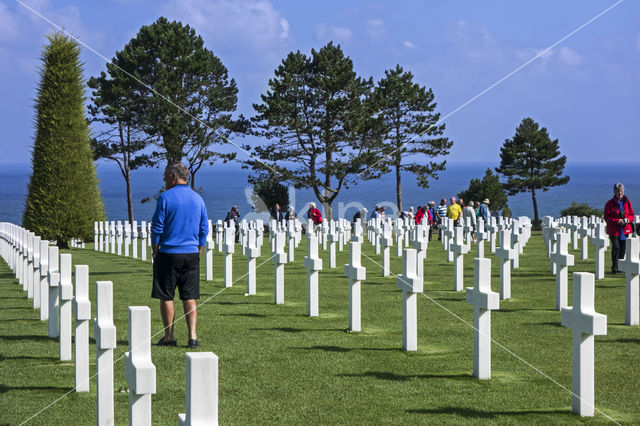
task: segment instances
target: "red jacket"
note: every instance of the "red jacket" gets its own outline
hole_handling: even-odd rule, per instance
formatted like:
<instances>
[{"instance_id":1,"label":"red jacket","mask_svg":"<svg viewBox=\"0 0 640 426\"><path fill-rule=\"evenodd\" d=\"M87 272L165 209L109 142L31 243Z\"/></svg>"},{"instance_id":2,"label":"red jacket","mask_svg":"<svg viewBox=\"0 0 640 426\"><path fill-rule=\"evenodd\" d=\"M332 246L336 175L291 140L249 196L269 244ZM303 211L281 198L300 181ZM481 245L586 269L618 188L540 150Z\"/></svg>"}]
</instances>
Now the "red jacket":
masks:
<instances>
[{"instance_id":1,"label":"red jacket","mask_svg":"<svg viewBox=\"0 0 640 426\"><path fill-rule=\"evenodd\" d=\"M318 224L322 223L322 218L321 213L317 208L313 208L309 210L308 215L309 218L312 219L313 223L317 225Z\"/></svg>"},{"instance_id":2,"label":"red jacket","mask_svg":"<svg viewBox=\"0 0 640 426\"><path fill-rule=\"evenodd\" d=\"M620 236L620 213L618 200L614 197L607 202L604 208L604 218L606 222L606 230L608 235L616 236ZM630 200L625 196L623 196L623 209L625 218L629 219L629 222L633 222L635 218L634 212ZM624 228L624 234L627 235L631 233L631 227L628 223Z\"/></svg>"},{"instance_id":3,"label":"red jacket","mask_svg":"<svg viewBox=\"0 0 640 426\"><path fill-rule=\"evenodd\" d=\"M415 216L415 220L416 224L421 224L422 221L425 216L427 217L427 222L428 226L433 224L433 220L429 211L430 210L424 210L421 208L419 208L416 213Z\"/></svg>"}]
</instances>

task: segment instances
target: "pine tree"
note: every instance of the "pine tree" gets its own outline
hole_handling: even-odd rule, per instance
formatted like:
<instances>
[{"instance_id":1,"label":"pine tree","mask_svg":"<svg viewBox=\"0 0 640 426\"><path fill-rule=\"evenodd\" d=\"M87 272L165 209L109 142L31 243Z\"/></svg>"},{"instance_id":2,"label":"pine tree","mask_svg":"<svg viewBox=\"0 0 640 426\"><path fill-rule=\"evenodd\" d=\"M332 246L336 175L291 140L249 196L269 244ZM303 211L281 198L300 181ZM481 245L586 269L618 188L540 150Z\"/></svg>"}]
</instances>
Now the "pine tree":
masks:
<instances>
[{"instance_id":1,"label":"pine tree","mask_svg":"<svg viewBox=\"0 0 640 426\"><path fill-rule=\"evenodd\" d=\"M507 197L498 176L492 173L491 169L487 169L482 180L475 178L471 179L468 189L459 193L457 198L461 198L466 201L476 201L481 202L486 198L490 200L490 209L498 211L507 205Z\"/></svg>"},{"instance_id":2,"label":"pine tree","mask_svg":"<svg viewBox=\"0 0 640 426\"><path fill-rule=\"evenodd\" d=\"M36 112L35 124L36 130L32 158L32 168L22 225L46 239L55 240L60 247L66 247L70 238L79 237L90 241L93 237L94 221L103 220L105 216L89 142L89 131L85 114L82 72L82 66L79 59L79 46L73 40L57 33L48 36L49 45L44 48L35 108Z\"/></svg>"},{"instance_id":3,"label":"pine tree","mask_svg":"<svg viewBox=\"0 0 640 426\"><path fill-rule=\"evenodd\" d=\"M560 155L558 139L551 140L546 128L541 128L532 118L525 118L518 127L513 138L505 141L500 153L501 162L496 171L504 176L506 180L502 185L509 195L514 195L520 192L531 192L534 211L534 227L538 227L540 223L536 194L536 190L548 191L550 187L566 184L569 180L569 176L562 176L566 162L566 156Z\"/></svg>"}]
</instances>

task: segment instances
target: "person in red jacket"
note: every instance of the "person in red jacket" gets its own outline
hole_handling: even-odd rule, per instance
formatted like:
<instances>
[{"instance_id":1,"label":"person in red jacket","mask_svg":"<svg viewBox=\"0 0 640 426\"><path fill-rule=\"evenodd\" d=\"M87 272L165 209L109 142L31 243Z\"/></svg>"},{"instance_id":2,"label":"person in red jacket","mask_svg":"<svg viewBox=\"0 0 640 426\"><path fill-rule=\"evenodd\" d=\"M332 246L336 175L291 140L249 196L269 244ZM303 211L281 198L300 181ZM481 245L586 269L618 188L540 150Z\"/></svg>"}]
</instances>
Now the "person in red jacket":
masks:
<instances>
[{"instance_id":1,"label":"person in red jacket","mask_svg":"<svg viewBox=\"0 0 640 426\"><path fill-rule=\"evenodd\" d=\"M622 183L616 183L613 188L614 190L614 197L605 204L604 211L604 218L606 222L606 230L611 242L611 248L612 266L611 270L612 274L621 273L618 270L618 259L624 258L626 251L626 238L632 231L630 223L633 222L635 215L630 200L624 195L624 187Z\"/></svg>"},{"instance_id":2,"label":"person in red jacket","mask_svg":"<svg viewBox=\"0 0 640 426\"><path fill-rule=\"evenodd\" d=\"M316 208L316 204L312 202L310 204L309 202L308 218L312 220L314 225L318 225L322 223L323 219L322 218L321 212Z\"/></svg>"},{"instance_id":3,"label":"person in red jacket","mask_svg":"<svg viewBox=\"0 0 640 426\"><path fill-rule=\"evenodd\" d=\"M415 223L419 225L422 221L425 215L425 211L422 206L419 206L417 211L415 214Z\"/></svg>"}]
</instances>

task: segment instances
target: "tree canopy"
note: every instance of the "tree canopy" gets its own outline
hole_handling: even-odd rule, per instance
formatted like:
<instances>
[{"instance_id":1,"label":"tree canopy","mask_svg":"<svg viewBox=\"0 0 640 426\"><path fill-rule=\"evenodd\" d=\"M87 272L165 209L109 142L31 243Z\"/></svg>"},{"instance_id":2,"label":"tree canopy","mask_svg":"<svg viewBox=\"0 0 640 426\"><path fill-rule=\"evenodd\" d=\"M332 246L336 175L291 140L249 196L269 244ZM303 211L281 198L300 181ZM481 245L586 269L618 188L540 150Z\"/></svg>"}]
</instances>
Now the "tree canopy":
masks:
<instances>
[{"instance_id":1,"label":"tree canopy","mask_svg":"<svg viewBox=\"0 0 640 426\"><path fill-rule=\"evenodd\" d=\"M507 197L498 176L492 173L491 169L489 167L485 173L484 177L482 179L474 178L470 180L469 187L465 190L457 194L458 197L468 201L476 201L481 202L486 198L490 200L490 209L493 210L498 211L507 205Z\"/></svg>"},{"instance_id":2,"label":"tree canopy","mask_svg":"<svg viewBox=\"0 0 640 426\"><path fill-rule=\"evenodd\" d=\"M521 192L531 192L534 211L534 226L539 226L540 222L536 194L537 190L548 191L551 187L566 184L569 180L569 176L562 176L566 162L566 156L560 155L558 139L551 140L546 128L541 128L532 118L525 118L517 128L513 138L505 140L500 152L500 166L495 170L504 176L503 186L509 195L514 195Z\"/></svg>"},{"instance_id":3,"label":"tree canopy","mask_svg":"<svg viewBox=\"0 0 640 426\"><path fill-rule=\"evenodd\" d=\"M345 56L340 46L330 43L317 51L313 49L310 57L298 51L289 53L275 71L269 82L267 91L261 95L262 103L253 105L257 115L253 116L253 134L264 137L267 141L252 147L248 146L259 160L250 159L244 164L258 173L268 171L279 175L283 181L289 181L297 188L311 188L324 209L327 217L332 218L332 204L341 189L356 182L356 175L364 172L365 177L374 177L379 170L367 168L374 163L375 153L373 149L379 141L378 131L380 120L373 119L366 101L371 92L373 84L371 79L364 79L356 75L351 59Z\"/></svg>"},{"instance_id":4,"label":"tree canopy","mask_svg":"<svg viewBox=\"0 0 640 426\"><path fill-rule=\"evenodd\" d=\"M59 246L66 247L71 238L93 239L94 221L105 220L104 209L100 195L93 159L93 154L89 145L89 131L84 111L84 86L82 78L82 66L79 59L80 49L76 42L61 34L55 33L48 36L49 43L42 53L42 65L35 106L36 111L35 126L36 130L32 158L32 168L22 225L46 239L55 240Z\"/></svg>"},{"instance_id":5,"label":"tree canopy","mask_svg":"<svg viewBox=\"0 0 640 426\"><path fill-rule=\"evenodd\" d=\"M398 210L402 211L402 196L401 171L409 171L415 174L419 187L428 188L429 180L438 178L438 172L445 169L446 160L430 161L431 159L448 155L453 142L443 136L445 124L438 124L440 114L434 112L437 105L434 100L435 97L432 90L413 82L413 75L397 65L395 69L385 71L385 77L378 82L372 95L373 108L383 121L380 167L395 169Z\"/></svg>"},{"instance_id":6,"label":"tree canopy","mask_svg":"<svg viewBox=\"0 0 640 426\"><path fill-rule=\"evenodd\" d=\"M136 36L121 51L117 52L111 64L107 64L110 80L118 80L116 84L133 88L128 94L136 106L135 115L132 119L136 126L152 137L160 150L152 152L152 160L181 161L185 160L191 174L191 185L195 187L195 175L204 163L211 164L217 160L227 161L235 158L235 152L214 148L226 144L233 133L243 131L248 124L241 116L237 121L232 118L232 113L236 110L238 90L234 79L229 79L228 72L221 60L205 47L202 39L190 26L161 17L152 24L141 28ZM134 77L137 85L119 80Z\"/></svg>"}]
</instances>

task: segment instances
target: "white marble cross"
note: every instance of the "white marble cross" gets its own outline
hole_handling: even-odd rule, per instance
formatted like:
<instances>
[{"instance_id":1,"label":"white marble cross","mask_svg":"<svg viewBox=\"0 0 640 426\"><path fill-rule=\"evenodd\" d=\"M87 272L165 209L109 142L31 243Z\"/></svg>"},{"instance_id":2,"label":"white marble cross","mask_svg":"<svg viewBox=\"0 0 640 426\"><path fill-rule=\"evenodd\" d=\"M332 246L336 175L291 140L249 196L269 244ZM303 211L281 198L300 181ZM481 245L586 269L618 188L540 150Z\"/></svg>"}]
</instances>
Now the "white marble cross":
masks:
<instances>
[{"instance_id":1,"label":"white marble cross","mask_svg":"<svg viewBox=\"0 0 640 426\"><path fill-rule=\"evenodd\" d=\"M138 230L138 225L137 221L133 221L131 226L132 230L132 258L137 259L138 257L138 243L139 245L138 239L139 235Z\"/></svg>"},{"instance_id":2,"label":"white marble cross","mask_svg":"<svg viewBox=\"0 0 640 426\"><path fill-rule=\"evenodd\" d=\"M59 272L59 254L58 247L52 246L48 248L49 252L48 259L49 259L48 282L48 301L49 305L48 312L48 335L51 339L59 336L59 305L60 301L59 286L60 275Z\"/></svg>"},{"instance_id":3,"label":"white marble cross","mask_svg":"<svg viewBox=\"0 0 640 426\"><path fill-rule=\"evenodd\" d=\"M450 247L451 250L454 254L454 285L453 287L454 291L462 291L463 289L464 254L468 252L470 248L464 240L464 231L463 227L457 226L455 229L455 233L454 240Z\"/></svg>"},{"instance_id":4,"label":"white marble cross","mask_svg":"<svg viewBox=\"0 0 640 426\"><path fill-rule=\"evenodd\" d=\"M626 241L626 253L624 259L619 260L619 270L626 273L625 298L625 324L632 326L639 324L640 308L639 300L640 266L640 239L637 237L628 237Z\"/></svg>"},{"instance_id":5,"label":"white marble cross","mask_svg":"<svg viewBox=\"0 0 640 426\"><path fill-rule=\"evenodd\" d=\"M590 238L591 244L595 245L596 249L595 274L595 279L603 279L605 275L605 260L604 260L606 248L609 246L610 242L608 235L606 233L606 225L603 223L598 223L595 227L595 235Z\"/></svg>"},{"instance_id":6,"label":"white marble cross","mask_svg":"<svg viewBox=\"0 0 640 426\"><path fill-rule=\"evenodd\" d=\"M284 251L285 241L285 232L275 232L273 236L273 244L274 250L272 253L272 257L274 264L274 304L284 304L284 265L287 261L287 256Z\"/></svg>"},{"instance_id":7,"label":"white marble cross","mask_svg":"<svg viewBox=\"0 0 640 426\"><path fill-rule=\"evenodd\" d=\"M99 223L98 221L98 237L94 242L95 248L99 251L103 251L104 249L104 222L100 221Z\"/></svg>"},{"instance_id":8,"label":"white marble cross","mask_svg":"<svg viewBox=\"0 0 640 426\"><path fill-rule=\"evenodd\" d=\"M425 232L425 228L423 224L419 224L411 231L410 244L411 248L417 249L417 274L419 278L424 279L424 261L426 257L428 245L428 232Z\"/></svg>"},{"instance_id":9,"label":"white marble cross","mask_svg":"<svg viewBox=\"0 0 640 426\"><path fill-rule=\"evenodd\" d=\"M128 258L130 250L129 247L131 240L131 226L129 222L125 220L124 227L124 256Z\"/></svg>"},{"instance_id":10,"label":"white marble cross","mask_svg":"<svg viewBox=\"0 0 640 426\"><path fill-rule=\"evenodd\" d=\"M32 278L33 282L33 297L32 301L34 310L40 307L40 263L41 239L39 236L34 237L33 250L33 274Z\"/></svg>"},{"instance_id":11,"label":"white marble cross","mask_svg":"<svg viewBox=\"0 0 640 426\"><path fill-rule=\"evenodd\" d=\"M116 329L113 323L113 284L109 281L98 281L96 284L96 312L97 318L94 319L94 334L96 342L97 397L97 426L114 425L114 388L113 351L116 346Z\"/></svg>"},{"instance_id":12,"label":"white marble cross","mask_svg":"<svg viewBox=\"0 0 640 426\"><path fill-rule=\"evenodd\" d=\"M574 266L574 256L569 254L568 253L569 234L563 232L556 234L556 251L551 256L551 260L556 266L556 302L555 309L559 310L563 307L568 306L568 266Z\"/></svg>"},{"instance_id":13,"label":"white marble cross","mask_svg":"<svg viewBox=\"0 0 640 426\"><path fill-rule=\"evenodd\" d=\"M295 243L296 237L295 222L292 220L288 220L287 223L286 233L288 242L287 241L288 249L288 262L293 262L295 254Z\"/></svg>"},{"instance_id":14,"label":"white marble cross","mask_svg":"<svg viewBox=\"0 0 640 426\"><path fill-rule=\"evenodd\" d=\"M490 216L487 226L487 229L489 233L490 249L490 253L494 254L496 250L496 243L498 238L498 234L499 228L498 230L497 222L495 217Z\"/></svg>"},{"instance_id":15,"label":"white marble cross","mask_svg":"<svg viewBox=\"0 0 640 426\"><path fill-rule=\"evenodd\" d=\"M322 270L323 263L321 258L319 258L318 251L318 241L316 235L310 235L308 238L308 254L304 259L304 265L308 272L308 316L313 317L318 316L318 281L319 271Z\"/></svg>"},{"instance_id":16,"label":"white marble cross","mask_svg":"<svg viewBox=\"0 0 640 426\"><path fill-rule=\"evenodd\" d=\"M186 413L178 414L178 426L184 426L207 425L218 425L218 358L213 352L188 352L186 355Z\"/></svg>"},{"instance_id":17,"label":"white marble cross","mask_svg":"<svg viewBox=\"0 0 640 426\"><path fill-rule=\"evenodd\" d=\"M476 258L474 261L474 288L466 288L466 302L474 306L474 353L473 376L479 379L491 379L491 310L495 310L499 309L499 297L498 293L491 291L491 260L484 258Z\"/></svg>"},{"instance_id":18,"label":"white marble cross","mask_svg":"<svg viewBox=\"0 0 640 426\"><path fill-rule=\"evenodd\" d=\"M152 425L151 395L156 393L156 368L152 361L151 352L151 309L146 306L129 306L129 352L125 352L125 376L129 386L129 415L130 425Z\"/></svg>"},{"instance_id":19,"label":"white marble cross","mask_svg":"<svg viewBox=\"0 0 640 426\"><path fill-rule=\"evenodd\" d=\"M86 265L75 265L75 295L73 301L73 309L75 320L75 331L74 335L75 351L75 388L76 392L89 392L90 388L89 363L89 321L91 318L91 303L89 299L89 267Z\"/></svg>"},{"instance_id":20,"label":"white marble cross","mask_svg":"<svg viewBox=\"0 0 640 426\"><path fill-rule=\"evenodd\" d=\"M594 306L595 280L593 274L584 272L573 272L573 307L563 307L561 311L561 325L571 328L573 336L572 377L572 411L582 416L593 416L594 412L594 335L607 335L607 316L595 312Z\"/></svg>"},{"instance_id":21,"label":"white marble cross","mask_svg":"<svg viewBox=\"0 0 640 426\"><path fill-rule=\"evenodd\" d=\"M382 251L382 276L386 277L390 275L390 248L393 244L392 230L391 225L387 222L382 223L382 232L380 240Z\"/></svg>"},{"instance_id":22,"label":"white marble cross","mask_svg":"<svg viewBox=\"0 0 640 426\"><path fill-rule=\"evenodd\" d=\"M415 249L404 249L403 256L403 274L398 276L396 282L397 287L403 291L403 350L408 351L417 351L417 293L423 292L423 280L417 276L417 253Z\"/></svg>"},{"instance_id":23,"label":"white marble cross","mask_svg":"<svg viewBox=\"0 0 640 426\"><path fill-rule=\"evenodd\" d=\"M141 240L140 244L141 250L141 255L140 257L142 261L146 261L147 259L147 246L146 242L147 236L147 224L146 220L141 222L140 231L140 236Z\"/></svg>"},{"instance_id":24,"label":"white marble cross","mask_svg":"<svg viewBox=\"0 0 640 426\"><path fill-rule=\"evenodd\" d=\"M60 280L59 284L60 296L60 318L59 341L59 355L61 361L68 361L72 359L72 305L73 295L72 272L72 254L60 254Z\"/></svg>"},{"instance_id":25,"label":"white marble cross","mask_svg":"<svg viewBox=\"0 0 640 426\"><path fill-rule=\"evenodd\" d=\"M256 295L256 260L260 254L260 247L258 246L257 235L257 231L254 229L249 229L247 235L247 245L245 251L247 258L247 265L248 269L247 278L247 295Z\"/></svg>"},{"instance_id":26,"label":"white marble cross","mask_svg":"<svg viewBox=\"0 0 640 426\"><path fill-rule=\"evenodd\" d=\"M361 264L361 242L353 241L350 244L350 264L345 265L344 269L344 273L349 279L349 330L356 332L361 331L361 281L366 280L366 270Z\"/></svg>"},{"instance_id":27,"label":"white marble cross","mask_svg":"<svg viewBox=\"0 0 640 426\"><path fill-rule=\"evenodd\" d=\"M581 252L581 260L586 260L588 257L588 244L589 232L590 232L588 224L588 220L586 217L582 217L578 226L578 236L580 240Z\"/></svg>"},{"instance_id":28,"label":"white marble cross","mask_svg":"<svg viewBox=\"0 0 640 426\"><path fill-rule=\"evenodd\" d=\"M225 255L225 266L224 279L225 287L232 287L233 283L232 277L233 273L233 254L235 250L235 228L233 226L224 228L224 239L223 248Z\"/></svg>"},{"instance_id":29,"label":"white marble cross","mask_svg":"<svg viewBox=\"0 0 640 426\"><path fill-rule=\"evenodd\" d=\"M488 234L485 230L485 224L483 219L479 217L477 220L476 229L474 235L477 241L477 257L484 258L484 243L488 238Z\"/></svg>"},{"instance_id":30,"label":"white marble cross","mask_svg":"<svg viewBox=\"0 0 640 426\"><path fill-rule=\"evenodd\" d=\"M117 235L116 223L115 221L111 221L110 232L110 244L111 254L116 254L116 246L117 238L120 239ZM120 253L121 247L119 243L118 244L118 256Z\"/></svg>"},{"instance_id":31,"label":"white marble cross","mask_svg":"<svg viewBox=\"0 0 640 426\"><path fill-rule=\"evenodd\" d=\"M218 246L218 252L222 252L223 250L224 234L224 225L222 221L218 220L216 223L216 239Z\"/></svg>"},{"instance_id":32,"label":"white marble cross","mask_svg":"<svg viewBox=\"0 0 640 426\"><path fill-rule=\"evenodd\" d=\"M48 320L49 303L48 298L49 291L48 284L48 266L49 242L43 239L40 243L40 314L40 320L44 321Z\"/></svg>"},{"instance_id":33,"label":"white marble cross","mask_svg":"<svg viewBox=\"0 0 640 426\"><path fill-rule=\"evenodd\" d=\"M455 227L453 219L446 218L444 222L446 225L442 236L443 240L444 248L447 253L447 262L453 262L454 258L453 252L451 246L452 245L455 233Z\"/></svg>"},{"instance_id":34,"label":"white marble cross","mask_svg":"<svg viewBox=\"0 0 640 426\"><path fill-rule=\"evenodd\" d=\"M500 269L500 300L511 299L511 261L515 256L515 251L511 246L511 231L507 229L503 229L498 232L500 247L495 250L496 256L501 260Z\"/></svg>"},{"instance_id":35,"label":"white marble cross","mask_svg":"<svg viewBox=\"0 0 640 426\"><path fill-rule=\"evenodd\" d=\"M117 255L120 256L122 255L123 241L123 226L122 221L117 221L116 230L115 232L117 245Z\"/></svg>"},{"instance_id":36,"label":"white marble cross","mask_svg":"<svg viewBox=\"0 0 640 426\"><path fill-rule=\"evenodd\" d=\"M209 230L207 235L206 244L205 251L206 249L205 262L205 281L213 281L213 252L215 248L215 242L213 239L213 233L212 220L208 220L208 226Z\"/></svg>"},{"instance_id":37,"label":"white marble cross","mask_svg":"<svg viewBox=\"0 0 640 426\"><path fill-rule=\"evenodd\" d=\"M336 224L333 220L330 223L329 231L326 237L329 243L329 268L331 269L336 268L336 244L338 240L338 234L336 230Z\"/></svg>"}]
</instances>

